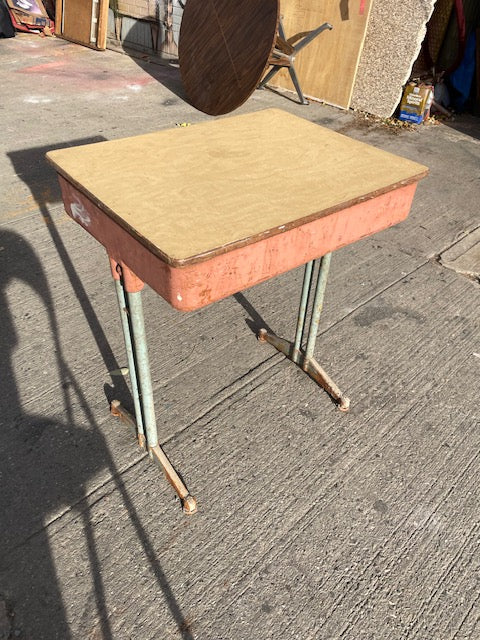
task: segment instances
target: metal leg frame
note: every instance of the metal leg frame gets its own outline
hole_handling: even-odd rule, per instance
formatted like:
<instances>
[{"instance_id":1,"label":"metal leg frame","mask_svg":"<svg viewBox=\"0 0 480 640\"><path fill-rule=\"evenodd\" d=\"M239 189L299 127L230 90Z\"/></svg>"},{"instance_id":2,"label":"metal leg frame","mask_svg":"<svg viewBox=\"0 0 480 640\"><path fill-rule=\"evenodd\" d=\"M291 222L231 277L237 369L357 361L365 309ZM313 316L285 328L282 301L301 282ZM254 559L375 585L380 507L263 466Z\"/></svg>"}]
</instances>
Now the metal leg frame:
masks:
<instances>
[{"instance_id":1,"label":"metal leg frame","mask_svg":"<svg viewBox=\"0 0 480 640\"><path fill-rule=\"evenodd\" d=\"M193 514L197 509L196 501L180 478L159 444L158 438L145 330L141 295L140 291L133 293L125 292L122 280L115 280L121 316L134 402L135 418L124 408L118 400L113 400L111 404L111 413L119 418L132 428L140 446L148 451L149 455L163 471L182 502L184 513Z\"/></svg>"},{"instance_id":2,"label":"metal leg frame","mask_svg":"<svg viewBox=\"0 0 480 640\"><path fill-rule=\"evenodd\" d=\"M257 87L262 90L278 72L283 68L287 67L289 72L290 77L297 93L301 104L308 105L308 101L304 96L295 70L294 61L297 54L322 32L327 29L331 30L333 27L328 23L324 23L319 27L309 32L295 45L291 47L292 54L288 55L280 53L279 62L273 66ZM289 44L286 38L282 20L280 17L278 30L280 38ZM285 64L281 64L281 59L285 59Z\"/></svg>"},{"instance_id":3,"label":"metal leg frame","mask_svg":"<svg viewBox=\"0 0 480 640\"><path fill-rule=\"evenodd\" d=\"M144 433L142 411L140 401L140 397L137 376L137 371L132 342L132 330L130 324L130 316L124 289L121 280L115 280L116 291L120 312L128 365L135 411L135 418L128 422L131 427L133 421L133 433L137 440L140 447L146 450L146 441ZM114 400L112 404L112 411L121 405L118 400Z\"/></svg>"},{"instance_id":4,"label":"metal leg frame","mask_svg":"<svg viewBox=\"0 0 480 640\"><path fill-rule=\"evenodd\" d=\"M305 349L301 348L305 335L307 310L312 290L312 278L315 261L308 262L305 266L305 271L295 339L293 343L268 332L264 329L260 329L258 339L263 342L268 342L299 366L333 398L337 404L339 409L343 411L349 411L350 401L313 357L320 317L323 306L323 301L331 258L331 252L321 258L312 308L311 318L307 336Z\"/></svg>"}]
</instances>

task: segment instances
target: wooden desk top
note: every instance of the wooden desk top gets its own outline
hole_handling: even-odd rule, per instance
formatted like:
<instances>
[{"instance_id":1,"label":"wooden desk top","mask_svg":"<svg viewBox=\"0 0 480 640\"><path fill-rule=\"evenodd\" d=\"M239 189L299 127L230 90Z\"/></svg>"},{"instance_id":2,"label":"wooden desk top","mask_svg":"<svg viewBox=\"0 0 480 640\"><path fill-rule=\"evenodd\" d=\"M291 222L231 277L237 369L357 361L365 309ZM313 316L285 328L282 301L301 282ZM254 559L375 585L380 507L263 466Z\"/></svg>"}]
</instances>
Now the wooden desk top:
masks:
<instances>
[{"instance_id":1,"label":"wooden desk top","mask_svg":"<svg viewBox=\"0 0 480 640\"><path fill-rule=\"evenodd\" d=\"M237 2L230 0L188 0L183 13L179 41L179 63L183 84L188 97L194 107L211 115L226 114L243 104L256 88L261 80L274 46L279 16L279 0L244 0Z\"/></svg>"},{"instance_id":2,"label":"wooden desk top","mask_svg":"<svg viewBox=\"0 0 480 640\"><path fill-rule=\"evenodd\" d=\"M277 109L262 111L134 137L51 151L46 155L57 171L152 252L174 268L191 265L294 227L419 180L429 172L426 167L349 138Z\"/></svg>"}]
</instances>

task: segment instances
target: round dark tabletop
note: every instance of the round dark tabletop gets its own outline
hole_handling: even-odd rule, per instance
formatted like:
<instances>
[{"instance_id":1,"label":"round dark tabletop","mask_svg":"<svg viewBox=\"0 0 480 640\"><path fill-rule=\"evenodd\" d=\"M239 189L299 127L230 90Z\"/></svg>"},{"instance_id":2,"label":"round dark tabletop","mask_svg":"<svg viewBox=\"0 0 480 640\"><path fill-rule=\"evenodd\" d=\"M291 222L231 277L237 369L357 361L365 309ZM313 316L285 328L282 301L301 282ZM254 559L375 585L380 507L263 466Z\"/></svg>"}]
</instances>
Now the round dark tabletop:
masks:
<instances>
[{"instance_id":1,"label":"round dark tabletop","mask_svg":"<svg viewBox=\"0 0 480 640\"><path fill-rule=\"evenodd\" d=\"M182 19L179 42L179 62L184 88L192 106L210 115L221 115L234 110L246 101L258 85L268 64L268 60L275 44L279 15L279 0L187 0Z\"/></svg>"}]
</instances>

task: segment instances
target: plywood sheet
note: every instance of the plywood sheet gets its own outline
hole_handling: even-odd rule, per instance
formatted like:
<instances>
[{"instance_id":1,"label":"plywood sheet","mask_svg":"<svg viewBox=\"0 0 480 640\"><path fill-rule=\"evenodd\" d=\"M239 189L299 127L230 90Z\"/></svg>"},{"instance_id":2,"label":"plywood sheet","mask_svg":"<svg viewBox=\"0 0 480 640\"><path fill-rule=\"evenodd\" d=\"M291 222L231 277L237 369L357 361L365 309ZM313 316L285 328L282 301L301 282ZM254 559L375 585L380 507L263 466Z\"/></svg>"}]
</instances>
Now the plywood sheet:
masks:
<instances>
[{"instance_id":1,"label":"plywood sheet","mask_svg":"<svg viewBox=\"0 0 480 640\"><path fill-rule=\"evenodd\" d=\"M426 167L359 142L282 111L272 109L263 111L135 137L49 152L48 156L59 172L97 203L104 211L145 243L158 249L171 262L186 261L228 245L233 247L266 237L284 226L291 226L352 205L423 177L427 171ZM288 167L278 159L288 156Z\"/></svg>"},{"instance_id":2,"label":"plywood sheet","mask_svg":"<svg viewBox=\"0 0 480 640\"><path fill-rule=\"evenodd\" d=\"M62 34L65 38L79 41L87 44L91 44L93 1L87 2L80 0L68 0L64 3L63 22L63 29Z\"/></svg>"},{"instance_id":3,"label":"plywood sheet","mask_svg":"<svg viewBox=\"0 0 480 640\"><path fill-rule=\"evenodd\" d=\"M106 28L108 17L108 0L57 0L56 5L56 33L65 39L94 48L102 49L106 49Z\"/></svg>"},{"instance_id":4,"label":"plywood sheet","mask_svg":"<svg viewBox=\"0 0 480 640\"><path fill-rule=\"evenodd\" d=\"M359 64L351 101L351 107L371 113L381 117L390 117L401 99L403 86L409 78L414 63L420 51L421 44L425 36L427 23L433 11L436 0L405 0L401 3L396 0L384 0L373 3L364 45Z\"/></svg>"},{"instance_id":5,"label":"plywood sheet","mask_svg":"<svg viewBox=\"0 0 480 640\"><path fill-rule=\"evenodd\" d=\"M299 54L295 61L295 66L303 92L308 96L345 108L350 107L350 100L358 63L363 44L372 0L302 0L281 0L281 11L287 39L298 33L314 29L325 22L332 24L334 30L323 32ZM275 77L273 84L288 89L293 89L291 80L287 72L283 71Z\"/></svg>"}]
</instances>

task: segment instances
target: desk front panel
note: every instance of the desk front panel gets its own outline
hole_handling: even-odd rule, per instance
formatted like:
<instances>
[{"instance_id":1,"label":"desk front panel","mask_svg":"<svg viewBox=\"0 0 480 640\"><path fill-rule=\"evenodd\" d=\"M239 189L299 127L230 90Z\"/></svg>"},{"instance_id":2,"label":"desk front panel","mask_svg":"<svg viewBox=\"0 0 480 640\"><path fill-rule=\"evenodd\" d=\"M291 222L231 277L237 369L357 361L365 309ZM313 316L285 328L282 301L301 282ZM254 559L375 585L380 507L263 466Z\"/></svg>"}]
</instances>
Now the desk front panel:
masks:
<instances>
[{"instance_id":1,"label":"desk front panel","mask_svg":"<svg viewBox=\"0 0 480 640\"><path fill-rule=\"evenodd\" d=\"M296 227L194 264L178 267L171 266L111 218L75 186L59 175L65 208L68 214L102 244L112 259L128 268L178 310L190 311L204 306L306 263L311 260L396 224L405 219L408 215L417 185L412 183Z\"/></svg>"}]
</instances>

